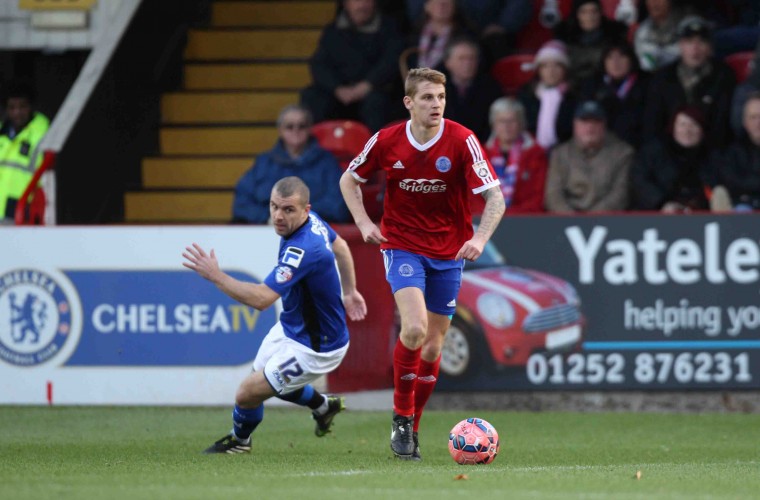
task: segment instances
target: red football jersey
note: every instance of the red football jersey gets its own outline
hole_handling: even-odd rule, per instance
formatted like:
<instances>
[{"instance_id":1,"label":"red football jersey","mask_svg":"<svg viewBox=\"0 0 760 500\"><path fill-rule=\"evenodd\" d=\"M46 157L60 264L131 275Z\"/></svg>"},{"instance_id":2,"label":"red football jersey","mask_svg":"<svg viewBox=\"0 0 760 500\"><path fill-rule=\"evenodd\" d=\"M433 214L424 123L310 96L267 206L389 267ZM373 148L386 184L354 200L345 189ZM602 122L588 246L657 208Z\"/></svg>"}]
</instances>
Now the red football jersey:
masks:
<instances>
[{"instance_id":1,"label":"red football jersey","mask_svg":"<svg viewBox=\"0 0 760 500\"><path fill-rule=\"evenodd\" d=\"M369 140L362 151L351 163L348 169L357 180L365 183L377 169L386 172L386 191L384 201L384 212L381 222L381 231L388 241L380 246L384 249L399 249L437 259L453 259L462 246L473 234L469 197L500 184L478 140L472 131L453 121L443 119L438 134L425 144L419 144L411 134L411 121L382 129Z\"/></svg>"}]
</instances>

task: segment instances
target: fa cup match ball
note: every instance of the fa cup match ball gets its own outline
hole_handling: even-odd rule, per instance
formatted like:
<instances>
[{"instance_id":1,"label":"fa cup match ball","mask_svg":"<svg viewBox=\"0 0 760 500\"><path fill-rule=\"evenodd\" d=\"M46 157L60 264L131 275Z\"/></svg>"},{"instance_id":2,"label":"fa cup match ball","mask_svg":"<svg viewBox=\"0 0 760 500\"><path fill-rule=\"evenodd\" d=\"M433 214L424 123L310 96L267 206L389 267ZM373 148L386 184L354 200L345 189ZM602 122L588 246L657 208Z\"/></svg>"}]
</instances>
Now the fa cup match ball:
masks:
<instances>
[{"instance_id":1,"label":"fa cup match ball","mask_svg":"<svg viewBox=\"0 0 760 500\"><path fill-rule=\"evenodd\" d=\"M448 445L450 454L455 462L464 465L489 464L496 458L500 446L498 434L494 427L488 421L478 418L468 418L456 424L450 431Z\"/></svg>"}]
</instances>

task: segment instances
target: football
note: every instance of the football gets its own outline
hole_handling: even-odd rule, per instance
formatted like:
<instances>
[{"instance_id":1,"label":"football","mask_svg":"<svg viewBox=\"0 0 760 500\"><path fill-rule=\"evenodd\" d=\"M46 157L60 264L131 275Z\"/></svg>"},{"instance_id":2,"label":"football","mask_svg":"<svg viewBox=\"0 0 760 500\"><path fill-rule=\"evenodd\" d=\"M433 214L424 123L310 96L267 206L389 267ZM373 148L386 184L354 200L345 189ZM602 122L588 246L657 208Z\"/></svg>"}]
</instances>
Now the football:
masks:
<instances>
[{"instance_id":1,"label":"football","mask_svg":"<svg viewBox=\"0 0 760 500\"><path fill-rule=\"evenodd\" d=\"M450 454L455 462L464 465L489 464L495 459L499 451L499 437L495 428L488 422L480 418L467 418L456 424L450 431L448 445Z\"/></svg>"}]
</instances>

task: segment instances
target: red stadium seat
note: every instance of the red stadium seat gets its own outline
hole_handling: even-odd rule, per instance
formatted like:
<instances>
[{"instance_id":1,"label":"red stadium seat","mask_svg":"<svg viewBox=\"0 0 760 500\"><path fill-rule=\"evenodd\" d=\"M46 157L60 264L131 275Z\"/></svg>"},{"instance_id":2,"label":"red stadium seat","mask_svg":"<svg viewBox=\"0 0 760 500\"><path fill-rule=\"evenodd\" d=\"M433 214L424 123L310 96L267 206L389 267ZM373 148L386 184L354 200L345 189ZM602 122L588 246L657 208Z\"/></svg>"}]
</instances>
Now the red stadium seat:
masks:
<instances>
[{"instance_id":1,"label":"red stadium seat","mask_svg":"<svg viewBox=\"0 0 760 500\"><path fill-rule=\"evenodd\" d=\"M350 120L330 120L315 124L312 128L312 133L316 138L321 146L334 154L338 160L342 168L345 169L353 158L355 158L372 135L371 131L361 122Z\"/></svg>"},{"instance_id":2,"label":"red stadium seat","mask_svg":"<svg viewBox=\"0 0 760 500\"><path fill-rule=\"evenodd\" d=\"M312 133L316 138L321 146L335 155L341 167L345 170L353 159L360 153L373 134L363 123L352 120L329 120L315 124L312 128ZM372 221L379 221L382 216L383 210L384 180L381 174L377 171L363 187L363 199L365 209Z\"/></svg>"},{"instance_id":3,"label":"red stadium seat","mask_svg":"<svg viewBox=\"0 0 760 500\"><path fill-rule=\"evenodd\" d=\"M615 19L616 10L621 0L601 0L603 15L610 19Z\"/></svg>"},{"instance_id":4,"label":"red stadium seat","mask_svg":"<svg viewBox=\"0 0 760 500\"><path fill-rule=\"evenodd\" d=\"M516 94L520 87L531 80L533 78L535 71L533 64L534 54L518 54L504 57L495 62L491 70L491 74L501 86L505 94L510 95Z\"/></svg>"},{"instance_id":5,"label":"red stadium seat","mask_svg":"<svg viewBox=\"0 0 760 500\"><path fill-rule=\"evenodd\" d=\"M538 0L533 0L533 14L532 18L526 26L517 34L515 45L516 51L521 52L535 52L546 42L554 38L552 30L542 25L540 21L541 12L544 6L544 1ZM566 18L571 10L572 4L572 0L558 0L561 20Z\"/></svg>"},{"instance_id":6,"label":"red stadium seat","mask_svg":"<svg viewBox=\"0 0 760 500\"><path fill-rule=\"evenodd\" d=\"M754 56L754 51L747 51L729 55L724 60L727 65L733 70L739 83L743 82L749 75L752 69L752 63Z\"/></svg>"}]
</instances>

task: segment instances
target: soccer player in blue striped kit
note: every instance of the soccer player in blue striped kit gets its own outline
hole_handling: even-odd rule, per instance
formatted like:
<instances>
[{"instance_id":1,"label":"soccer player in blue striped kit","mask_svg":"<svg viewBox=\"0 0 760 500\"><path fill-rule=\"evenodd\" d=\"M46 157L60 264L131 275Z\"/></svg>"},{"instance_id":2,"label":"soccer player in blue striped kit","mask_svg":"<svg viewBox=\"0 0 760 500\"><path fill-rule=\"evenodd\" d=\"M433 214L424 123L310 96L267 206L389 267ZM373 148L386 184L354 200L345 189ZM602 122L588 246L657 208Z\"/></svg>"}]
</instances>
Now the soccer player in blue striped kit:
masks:
<instances>
[{"instance_id":1,"label":"soccer player in blue striped kit","mask_svg":"<svg viewBox=\"0 0 760 500\"><path fill-rule=\"evenodd\" d=\"M274 184L270 200L270 212L275 231L281 238L278 263L262 284L241 282L221 271L213 249L208 255L197 243L185 249L183 265L213 283L223 292L241 303L260 310L266 309L282 296L283 308L278 322L265 337L254 360L252 372L242 382L237 390L232 431L206 449L203 453L245 453L251 450L251 434L263 419L264 401L274 396L310 408L316 422L315 433L319 438L329 432L335 415L345 408L344 398L320 394L310 383L338 367L348 349L349 337L345 316L355 321L364 319L367 310L365 300L357 290L352 255L346 242L310 208L308 187L297 177L287 177Z\"/></svg>"}]
</instances>

